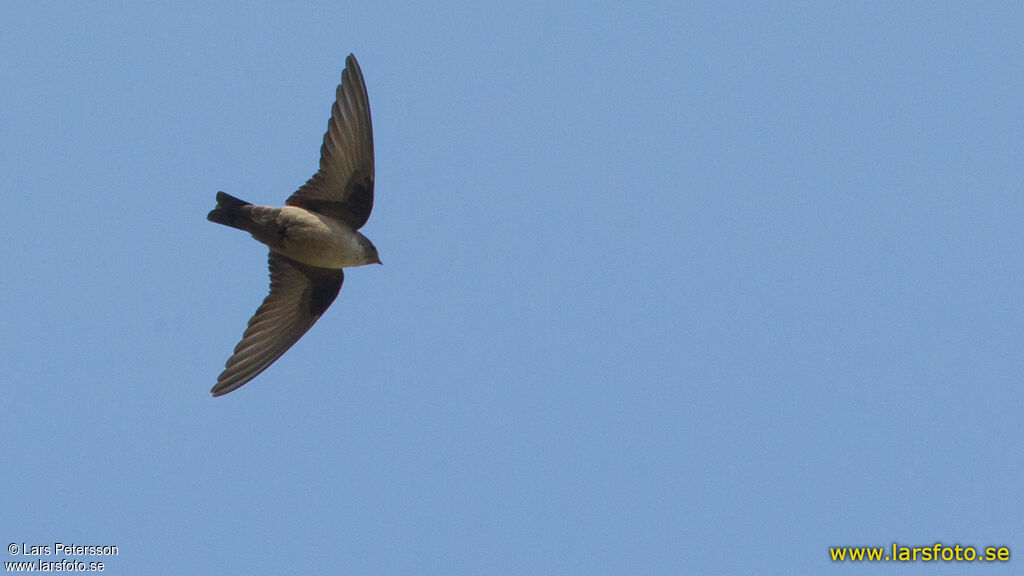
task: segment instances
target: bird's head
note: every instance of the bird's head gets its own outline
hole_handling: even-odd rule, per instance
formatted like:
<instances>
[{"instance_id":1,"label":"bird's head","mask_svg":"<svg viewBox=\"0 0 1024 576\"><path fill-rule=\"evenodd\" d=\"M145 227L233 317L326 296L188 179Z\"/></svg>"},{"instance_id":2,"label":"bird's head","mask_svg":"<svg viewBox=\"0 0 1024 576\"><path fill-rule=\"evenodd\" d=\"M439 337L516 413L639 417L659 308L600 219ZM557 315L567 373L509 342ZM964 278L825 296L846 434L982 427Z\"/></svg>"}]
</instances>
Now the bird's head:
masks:
<instances>
[{"instance_id":1,"label":"bird's head","mask_svg":"<svg viewBox=\"0 0 1024 576\"><path fill-rule=\"evenodd\" d=\"M377 249L370 240L359 233L359 242L361 250L361 265L376 264L382 264Z\"/></svg>"}]
</instances>

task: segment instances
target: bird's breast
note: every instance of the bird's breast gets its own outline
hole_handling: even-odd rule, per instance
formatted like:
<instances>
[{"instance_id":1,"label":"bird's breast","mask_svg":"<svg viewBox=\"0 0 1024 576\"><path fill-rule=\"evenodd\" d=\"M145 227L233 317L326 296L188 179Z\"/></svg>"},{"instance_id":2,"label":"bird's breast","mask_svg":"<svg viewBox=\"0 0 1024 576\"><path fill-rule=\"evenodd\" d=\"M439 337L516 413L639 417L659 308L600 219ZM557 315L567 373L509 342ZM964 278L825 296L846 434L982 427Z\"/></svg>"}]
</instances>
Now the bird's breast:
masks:
<instances>
[{"instance_id":1,"label":"bird's breast","mask_svg":"<svg viewBox=\"0 0 1024 576\"><path fill-rule=\"evenodd\" d=\"M328 217L297 207L287 206L282 208L278 220L282 235L282 246L275 250L289 257L312 266L336 269L360 264L361 251L357 234L346 225Z\"/></svg>"}]
</instances>

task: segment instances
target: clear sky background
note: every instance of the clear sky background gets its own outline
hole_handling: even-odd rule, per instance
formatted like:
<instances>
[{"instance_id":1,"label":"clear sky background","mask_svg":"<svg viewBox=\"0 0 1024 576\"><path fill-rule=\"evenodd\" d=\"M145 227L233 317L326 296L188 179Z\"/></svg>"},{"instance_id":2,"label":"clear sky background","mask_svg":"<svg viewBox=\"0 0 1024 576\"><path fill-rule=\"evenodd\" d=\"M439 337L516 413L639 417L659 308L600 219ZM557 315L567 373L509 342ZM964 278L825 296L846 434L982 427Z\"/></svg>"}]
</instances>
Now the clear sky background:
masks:
<instances>
[{"instance_id":1,"label":"clear sky background","mask_svg":"<svg viewBox=\"0 0 1024 576\"><path fill-rule=\"evenodd\" d=\"M118 545L106 574L781 574L1012 573L1021 565L833 565L828 546L950 545L1003 546L1024 555L1024 400L1024 12L1017 3L442 3L6 3L0 10L0 172L2 191L0 538L6 543ZM205 221L218 189L257 203L279 205L314 172L334 93L348 52L357 54L367 82L376 134L376 206L365 231L386 264L350 270L334 306L286 356L241 390L214 400L208 392L267 289L266 250L246 234Z\"/></svg>"}]
</instances>

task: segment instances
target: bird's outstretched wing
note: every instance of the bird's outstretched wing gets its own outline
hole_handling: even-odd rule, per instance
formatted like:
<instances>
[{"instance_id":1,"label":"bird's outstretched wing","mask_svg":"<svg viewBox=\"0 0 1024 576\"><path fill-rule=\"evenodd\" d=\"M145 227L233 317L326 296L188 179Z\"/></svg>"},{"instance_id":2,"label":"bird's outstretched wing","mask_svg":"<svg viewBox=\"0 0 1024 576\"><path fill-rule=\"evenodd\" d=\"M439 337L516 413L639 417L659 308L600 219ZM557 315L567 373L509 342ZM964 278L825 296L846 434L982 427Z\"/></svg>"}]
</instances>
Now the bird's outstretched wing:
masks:
<instances>
[{"instance_id":1,"label":"bird's outstretched wing","mask_svg":"<svg viewBox=\"0 0 1024 576\"><path fill-rule=\"evenodd\" d=\"M305 334L335 299L343 282L343 270L327 269L308 266L271 251L269 258L270 282L270 292L249 322L242 338L211 391L214 397L224 395L244 385L267 368Z\"/></svg>"},{"instance_id":2,"label":"bird's outstretched wing","mask_svg":"<svg viewBox=\"0 0 1024 576\"><path fill-rule=\"evenodd\" d=\"M374 161L371 118L367 92L362 74L354 55L349 54L341 82L337 88L335 101L321 150L320 168L316 174L287 200L287 205L300 207L343 221L355 230L361 228L368 219L373 207Z\"/></svg>"}]
</instances>

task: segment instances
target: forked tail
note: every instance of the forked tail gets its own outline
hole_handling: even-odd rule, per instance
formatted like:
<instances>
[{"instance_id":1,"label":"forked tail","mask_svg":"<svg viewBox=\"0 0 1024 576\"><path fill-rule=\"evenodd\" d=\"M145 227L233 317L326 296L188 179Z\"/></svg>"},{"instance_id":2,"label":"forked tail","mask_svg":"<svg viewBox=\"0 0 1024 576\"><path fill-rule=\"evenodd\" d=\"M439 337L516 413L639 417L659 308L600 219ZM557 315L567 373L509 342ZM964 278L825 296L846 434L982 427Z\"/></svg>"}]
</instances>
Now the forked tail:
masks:
<instances>
[{"instance_id":1,"label":"forked tail","mask_svg":"<svg viewBox=\"0 0 1024 576\"><path fill-rule=\"evenodd\" d=\"M241 209L251 204L230 195L224 192L218 191L216 197L217 205L208 215L208 220L217 223L236 228L240 228L239 221Z\"/></svg>"}]
</instances>

